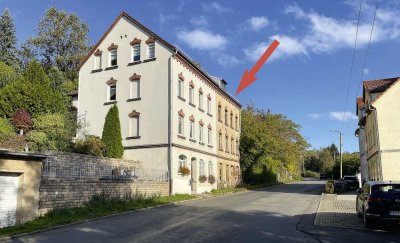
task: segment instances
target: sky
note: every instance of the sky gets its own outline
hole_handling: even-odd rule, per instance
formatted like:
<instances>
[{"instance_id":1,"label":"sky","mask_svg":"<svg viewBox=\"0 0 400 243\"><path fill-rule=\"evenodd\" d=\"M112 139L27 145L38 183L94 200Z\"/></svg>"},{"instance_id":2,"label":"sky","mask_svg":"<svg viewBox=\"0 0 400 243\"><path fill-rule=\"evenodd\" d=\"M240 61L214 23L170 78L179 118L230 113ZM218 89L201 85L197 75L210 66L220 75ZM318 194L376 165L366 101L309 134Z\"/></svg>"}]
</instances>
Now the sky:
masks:
<instances>
[{"instance_id":1,"label":"sky","mask_svg":"<svg viewBox=\"0 0 400 243\"><path fill-rule=\"evenodd\" d=\"M274 113L282 113L302 127L301 132L314 149L334 143L339 145L338 134L329 130L343 131L343 151L358 151L358 139L353 135L358 123L355 114L355 98L362 93L361 80L368 80L399 76L400 34L400 1L380 0L369 47L368 46L376 4L376 0L363 0L360 13L360 0L332 1L310 0L306 1L280 0L256 0L250 1L232 0L228 1L164 0L131 1L123 0L104 1L52 0L0 0L0 10L9 9L15 21L19 43L23 43L28 37L35 34L34 29L47 8L52 7L75 13L90 27L89 38L90 44L95 44L121 11L125 11L172 44L176 45L200 64L210 74L224 78L228 83L228 92L234 94L245 69L250 69L272 41L276 38L281 44L257 74L258 80L238 95L237 99L245 106L250 103L259 108L268 109ZM358 38L353 58L353 53L357 27L358 25Z\"/></svg>"}]
</instances>

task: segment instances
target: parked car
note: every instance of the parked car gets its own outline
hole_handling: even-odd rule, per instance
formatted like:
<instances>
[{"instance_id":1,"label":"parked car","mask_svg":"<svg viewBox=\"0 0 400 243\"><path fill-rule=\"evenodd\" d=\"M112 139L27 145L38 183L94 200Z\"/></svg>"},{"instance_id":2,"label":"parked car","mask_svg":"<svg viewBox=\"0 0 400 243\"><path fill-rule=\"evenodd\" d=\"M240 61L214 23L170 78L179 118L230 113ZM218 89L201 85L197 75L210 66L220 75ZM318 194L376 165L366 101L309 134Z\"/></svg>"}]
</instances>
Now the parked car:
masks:
<instances>
[{"instance_id":1,"label":"parked car","mask_svg":"<svg viewBox=\"0 0 400 243\"><path fill-rule=\"evenodd\" d=\"M328 178L326 174L324 173L320 173L320 180L327 179Z\"/></svg>"},{"instance_id":2,"label":"parked car","mask_svg":"<svg viewBox=\"0 0 400 243\"><path fill-rule=\"evenodd\" d=\"M385 221L395 221L396 223L400 223L400 182L384 181L369 181L364 184L362 188L357 190L356 209L358 217L364 217L364 224L367 229L373 227L376 222L380 220Z\"/></svg>"},{"instance_id":3,"label":"parked car","mask_svg":"<svg viewBox=\"0 0 400 243\"><path fill-rule=\"evenodd\" d=\"M359 186L359 181L357 177L355 176L345 176L341 179L345 182L347 190L348 189L357 189L361 186Z\"/></svg>"}]
</instances>

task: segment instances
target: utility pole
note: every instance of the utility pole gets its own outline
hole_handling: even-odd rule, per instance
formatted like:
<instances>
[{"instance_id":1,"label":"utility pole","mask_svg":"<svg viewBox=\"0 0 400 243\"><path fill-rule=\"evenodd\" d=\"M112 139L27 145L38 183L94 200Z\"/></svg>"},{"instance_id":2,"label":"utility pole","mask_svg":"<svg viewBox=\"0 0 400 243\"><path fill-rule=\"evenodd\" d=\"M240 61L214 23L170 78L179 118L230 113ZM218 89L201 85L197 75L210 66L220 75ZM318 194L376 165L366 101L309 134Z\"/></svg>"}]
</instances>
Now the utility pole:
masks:
<instances>
[{"instance_id":1,"label":"utility pole","mask_svg":"<svg viewBox=\"0 0 400 243\"><path fill-rule=\"evenodd\" d=\"M339 134L339 140L340 144L339 144L340 160L340 178L343 178L343 172L342 157L342 132L334 130L330 130L330 132L340 133Z\"/></svg>"}]
</instances>

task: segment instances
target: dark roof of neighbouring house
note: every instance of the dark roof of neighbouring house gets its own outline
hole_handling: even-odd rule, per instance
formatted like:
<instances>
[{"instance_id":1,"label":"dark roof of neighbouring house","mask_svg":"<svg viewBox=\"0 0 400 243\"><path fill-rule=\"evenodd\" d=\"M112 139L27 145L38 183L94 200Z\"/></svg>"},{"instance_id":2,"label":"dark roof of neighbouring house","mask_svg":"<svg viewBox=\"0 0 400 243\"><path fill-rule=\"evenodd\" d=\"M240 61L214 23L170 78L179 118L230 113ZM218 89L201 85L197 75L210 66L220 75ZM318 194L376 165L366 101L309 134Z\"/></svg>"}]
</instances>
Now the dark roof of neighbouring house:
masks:
<instances>
[{"instance_id":1,"label":"dark roof of neighbouring house","mask_svg":"<svg viewBox=\"0 0 400 243\"><path fill-rule=\"evenodd\" d=\"M357 107L358 109L363 107L365 104L362 97L357 97L356 100Z\"/></svg>"},{"instance_id":2,"label":"dark roof of neighbouring house","mask_svg":"<svg viewBox=\"0 0 400 243\"><path fill-rule=\"evenodd\" d=\"M149 34L149 36L153 37L172 51L178 54L186 60L196 69L200 72L225 95L240 107L242 106L239 101L234 98L226 91L221 88L220 85L216 84L212 77L205 71L201 68L190 58L182 51L181 51L175 46L171 44L167 41L148 28L137 20L128 14L124 10L114 21L111 25L99 40L82 60L78 66L78 71L83 66L92 54L96 51L99 46L119 21L121 18L125 17L136 25L143 30ZM225 79L222 81L226 83Z\"/></svg>"},{"instance_id":3,"label":"dark roof of neighbouring house","mask_svg":"<svg viewBox=\"0 0 400 243\"><path fill-rule=\"evenodd\" d=\"M400 77L395 77L391 78L381 79L375 80L371 80L363 81L363 86L366 91L370 93L384 92L382 91L384 91L396 82L399 78Z\"/></svg>"}]
</instances>

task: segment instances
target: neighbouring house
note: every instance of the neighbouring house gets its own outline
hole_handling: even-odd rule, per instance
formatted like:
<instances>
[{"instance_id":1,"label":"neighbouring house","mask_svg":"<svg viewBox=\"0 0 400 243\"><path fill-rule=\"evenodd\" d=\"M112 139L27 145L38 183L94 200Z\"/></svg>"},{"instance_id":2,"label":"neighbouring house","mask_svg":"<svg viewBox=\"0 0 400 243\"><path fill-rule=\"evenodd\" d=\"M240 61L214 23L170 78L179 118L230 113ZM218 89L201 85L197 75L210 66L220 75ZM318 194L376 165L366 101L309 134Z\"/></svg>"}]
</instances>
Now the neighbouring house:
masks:
<instances>
[{"instance_id":1,"label":"neighbouring house","mask_svg":"<svg viewBox=\"0 0 400 243\"><path fill-rule=\"evenodd\" d=\"M88 132L101 137L105 117L110 107L115 104L119 107L124 153L124 158L142 161L145 168L165 169L170 172L171 193L200 193L217 188L218 181L222 185L232 185L240 180L240 172L238 148L240 135L240 118L241 104L227 93L225 80L211 76L175 46L166 41L135 19L123 11L103 35L94 47L82 61L79 68L78 115L84 116L89 125ZM228 122L218 122L217 110L219 106L223 107ZM224 152L217 149L220 131L224 137ZM217 164L225 167L217 170ZM213 184L210 178L217 179Z\"/></svg>"},{"instance_id":2,"label":"neighbouring house","mask_svg":"<svg viewBox=\"0 0 400 243\"><path fill-rule=\"evenodd\" d=\"M399 141L400 133L400 86L399 77L390 78L375 80L363 81L363 95L362 99L357 100L357 106L359 118L359 127L356 132L363 145L361 146L365 154L368 167L368 180L400 180L400 168L399 164L400 158L400 145Z\"/></svg>"},{"instance_id":3,"label":"neighbouring house","mask_svg":"<svg viewBox=\"0 0 400 243\"><path fill-rule=\"evenodd\" d=\"M0 151L0 228L14 225L17 223L22 223L33 219L39 215L39 188L41 180L42 162L46 157L42 155L23 153L19 153L1 150Z\"/></svg>"},{"instance_id":4,"label":"neighbouring house","mask_svg":"<svg viewBox=\"0 0 400 243\"><path fill-rule=\"evenodd\" d=\"M364 182L369 180L369 176L367 158L367 145L366 141L365 130L364 128L360 126L360 127L356 129L355 134L359 139L360 164L360 173L361 178L360 183ZM360 120L366 115L365 112L365 105L363 99L363 97L357 97L356 100L356 115L357 115L359 120Z\"/></svg>"}]
</instances>

